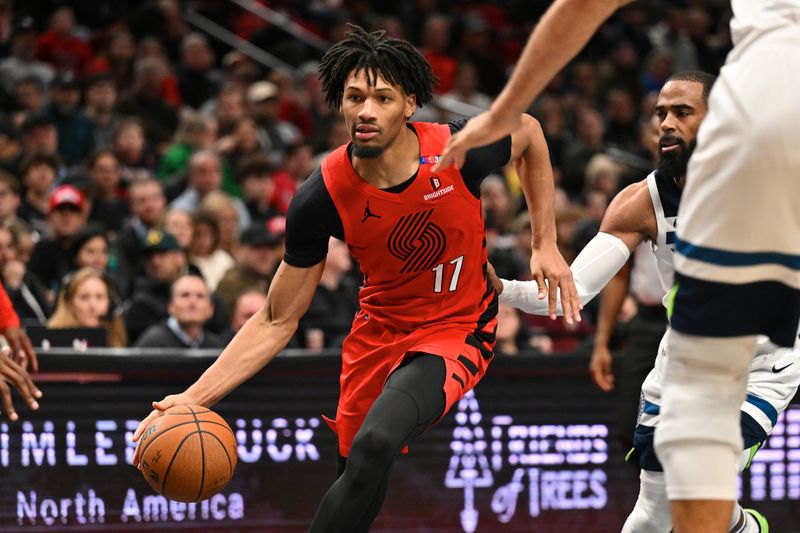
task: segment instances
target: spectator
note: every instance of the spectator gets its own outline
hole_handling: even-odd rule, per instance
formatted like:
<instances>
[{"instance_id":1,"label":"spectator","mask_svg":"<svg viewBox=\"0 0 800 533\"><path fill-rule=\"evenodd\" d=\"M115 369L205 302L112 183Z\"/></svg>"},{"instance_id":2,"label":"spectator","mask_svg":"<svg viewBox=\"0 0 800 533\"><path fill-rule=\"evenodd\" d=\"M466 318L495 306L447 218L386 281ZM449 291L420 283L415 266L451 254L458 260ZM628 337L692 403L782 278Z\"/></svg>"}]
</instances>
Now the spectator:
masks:
<instances>
[{"instance_id":1,"label":"spectator","mask_svg":"<svg viewBox=\"0 0 800 533\"><path fill-rule=\"evenodd\" d=\"M145 259L145 276L137 278L129 304L126 308L125 317L129 340L134 341L149 327L167 318L171 284L189 271L186 256L173 235L156 229L150 229L144 239L142 250Z\"/></svg>"},{"instance_id":2,"label":"spectator","mask_svg":"<svg viewBox=\"0 0 800 533\"><path fill-rule=\"evenodd\" d=\"M15 169L15 163L18 162L22 155L22 146L16 130L12 125L10 121L0 118L0 169L12 171Z\"/></svg>"},{"instance_id":3,"label":"spectator","mask_svg":"<svg viewBox=\"0 0 800 533\"><path fill-rule=\"evenodd\" d=\"M438 14L432 14L425 19L422 35L421 51L426 60L430 63L432 71L438 79L438 84L435 88L435 92L441 94L450 92L453 88L457 67L457 61L447 52L450 42L450 21L448 17Z\"/></svg>"},{"instance_id":4,"label":"spectator","mask_svg":"<svg viewBox=\"0 0 800 533\"><path fill-rule=\"evenodd\" d=\"M224 152L228 167L236 168L241 162L245 158L257 155L261 155L265 157L261 142L262 138L259 132L258 126L252 118L248 117L242 117L235 126L233 132L225 138L221 140L220 149Z\"/></svg>"},{"instance_id":5,"label":"spectator","mask_svg":"<svg viewBox=\"0 0 800 533\"><path fill-rule=\"evenodd\" d=\"M23 154L33 154L39 152L50 155L54 157L58 155L58 136L55 125L50 117L44 113L37 112L28 115L20 127L21 136L22 140ZM61 163L57 161L58 173L61 174Z\"/></svg>"},{"instance_id":6,"label":"spectator","mask_svg":"<svg viewBox=\"0 0 800 533\"><path fill-rule=\"evenodd\" d=\"M609 91L606 97L606 108L607 124L605 134L605 141L612 145L625 150L634 150L638 144L639 134L639 127L636 112L636 107L631 93L623 89L615 88Z\"/></svg>"},{"instance_id":7,"label":"spectator","mask_svg":"<svg viewBox=\"0 0 800 533\"><path fill-rule=\"evenodd\" d=\"M46 218L50 210L50 193L57 178L58 164L56 157L46 153L32 153L23 163L21 169L22 183L25 188L25 195L18 209L18 215L34 228L42 232L47 230Z\"/></svg>"},{"instance_id":8,"label":"spectator","mask_svg":"<svg viewBox=\"0 0 800 533\"><path fill-rule=\"evenodd\" d=\"M0 229L0 274L2 278L2 283L19 317L22 326L35 325L45 325L50 312L46 289L41 283L26 267L25 262L21 261L18 254L19 240L17 233L10 224L1 224Z\"/></svg>"},{"instance_id":9,"label":"spectator","mask_svg":"<svg viewBox=\"0 0 800 533\"><path fill-rule=\"evenodd\" d=\"M132 115L138 117L142 123L146 139L163 150L171 139L178 125L178 115L176 109L171 105L165 102L162 97L162 85L168 73L168 69L164 62L155 58L141 59L135 64L134 83L131 93L121 98L118 105L118 111L124 115Z\"/></svg>"},{"instance_id":10,"label":"spectator","mask_svg":"<svg viewBox=\"0 0 800 533\"><path fill-rule=\"evenodd\" d=\"M487 232L497 236L501 236L510 233L510 225L516 213L515 213L510 191L506 182L501 176L493 174L484 179L481 185L481 198L485 214Z\"/></svg>"},{"instance_id":11,"label":"spectator","mask_svg":"<svg viewBox=\"0 0 800 533\"><path fill-rule=\"evenodd\" d=\"M650 34L651 41L655 47L668 53L672 60L672 67L677 72L697 70L699 65L696 49L694 43L688 35L686 27L686 10L678 7L671 7L664 18L651 29Z\"/></svg>"},{"instance_id":12,"label":"spectator","mask_svg":"<svg viewBox=\"0 0 800 533\"><path fill-rule=\"evenodd\" d=\"M72 185L62 185L54 190L50 195L48 220L52 229L51 236L40 239L36 244L29 263L29 268L49 290L56 292L62 278L71 270L71 250L76 235L86 225L85 199L82 193Z\"/></svg>"},{"instance_id":13,"label":"spectator","mask_svg":"<svg viewBox=\"0 0 800 533\"><path fill-rule=\"evenodd\" d=\"M109 33L103 48L102 55L94 59L88 68L89 75L95 75L102 74L110 80L119 88L126 88L131 86L133 82L133 63L135 52L135 43L131 33L126 27L115 27Z\"/></svg>"},{"instance_id":14,"label":"spectator","mask_svg":"<svg viewBox=\"0 0 800 533\"><path fill-rule=\"evenodd\" d=\"M188 253L193 240L193 222L191 214L181 209L171 209L166 214L164 218L163 225L164 230L174 235L181 248Z\"/></svg>"},{"instance_id":15,"label":"spectator","mask_svg":"<svg viewBox=\"0 0 800 533\"><path fill-rule=\"evenodd\" d=\"M208 287L211 291L215 290L220 280L235 263L232 257L226 251L219 249L220 231L217 217L212 213L199 209L193 216L192 239L189 249L189 259L192 264L199 269Z\"/></svg>"},{"instance_id":16,"label":"spectator","mask_svg":"<svg viewBox=\"0 0 800 533\"><path fill-rule=\"evenodd\" d=\"M87 226L76 234L73 239L73 243L70 252L72 269L91 268L99 272L107 273L109 259L109 242L101 228Z\"/></svg>"},{"instance_id":17,"label":"spectator","mask_svg":"<svg viewBox=\"0 0 800 533\"><path fill-rule=\"evenodd\" d=\"M85 101L84 112L92 124L94 135L94 144L97 149L105 149L112 147L113 134L122 118L115 110L118 97L118 90L112 77L108 74L98 74L87 79L84 95Z\"/></svg>"},{"instance_id":18,"label":"spectator","mask_svg":"<svg viewBox=\"0 0 800 533\"><path fill-rule=\"evenodd\" d=\"M241 185L244 196L244 202L253 221L265 220L279 214L271 205L270 201L273 195L275 186L273 176L275 169L265 156L258 154L244 159L239 166L238 175L238 180Z\"/></svg>"},{"instance_id":19,"label":"spectator","mask_svg":"<svg viewBox=\"0 0 800 533\"><path fill-rule=\"evenodd\" d=\"M285 215L297 189L308 177L314 171L313 162L313 149L308 142L299 142L289 147L287 151L284 166L274 173L275 189L271 203L279 213Z\"/></svg>"},{"instance_id":20,"label":"spectator","mask_svg":"<svg viewBox=\"0 0 800 533\"><path fill-rule=\"evenodd\" d=\"M310 349L316 349L324 347L341 347L342 342L349 332L353 319L359 307L358 300L358 286L348 274L353 267L347 244L331 237L325 264L318 287L306 314L301 320L299 326L299 333L305 341L304 346Z\"/></svg>"},{"instance_id":21,"label":"spectator","mask_svg":"<svg viewBox=\"0 0 800 533\"><path fill-rule=\"evenodd\" d=\"M71 7L64 6L55 10L52 15L50 29L39 36L37 44L36 58L49 63L58 71L71 71L77 75L82 75L93 56L91 49L84 41L75 35L76 21Z\"/></svg>"},{"instance_id":22,"label":"spectator","mask_svg":"<svg viewBox=\"0 0 800 533\"><path fill-rule=\"evenodd\" d=\"M474 64L467 61L463 61L458 64L455 74L452 90L437 98L434 102L444 110L447 121L470 117L482 111L488 110L492 101L490 97L478 90L479 82L477 70Z\"/></svg>"},{"instance_id":23,"label":"spectator","mask_svg":"<svg viewBox=\"0 0 800 533\"><path fill-rule=\"evenodd\" d=\"M198 110L207 101L215 96L219 88L221 76L214 68L215 57L204 35L197 33L190 33L183 38L181 45L181 65L177 74L180 91L183 103Z\"/></svg>"},{"instance_id":24,"label":"spectator","mask_svg":"<svg viewBox=\"0 0 800 533\"><path fill-rule=\"evenodd\" d=\"M239 243L239 212L236 200L221 191L213 191L207 194L199 208L216 216L219 227L219 247L230 254L234 252Z\"/></svg>"},{"instance_id":25,"label":"spectator","mask_svg":"<svg viewBox=\"0 0 800 533\"><path fill-rule=\"evenodd\" d=\"M109 149L104 149L91 155L87 162L87 169L90 182L89 193L91 204L89 220L104 228L108 233L115 234L122 229L129 214L128 205L119 195L121 184L121 174L119 162L113 152Z\"/></svg>"},{"instance_id":26,"label":"spectator","mask_svg":"<svg viewBox=\"0 0 800 533\"><path fill-rule=\"evenodd\" d=\"M7 172L0 170L0 224L11 222L17 218L17 212L21 204L20 193L20 184L16 177Z\"/></svg>"},{"instance_id":27,"label":"spectator","mask_svg":"<svg viewBox=\"0 0 800 533\"><path fill-rule=\"evenodd\" d=\"M123 297L129 296L132 290L135 278L144 275L143 243L148 232L159 224L166 211L166 202L162 188L159 182L152 178L134 182L130 185L128 199L132 216L126 225L117 236L115 254L117 258L116 275L120 285L120 290Z\"/></svg>"},{"instance_id":28,"label":"spectator","mask_svg":"<svg viewBox=\"0 0 800 533\"><path fill-rule=\"evenodd\" d=\"M188 174L188 188L171 203L171 207L193 212L201 205L205 196L212 192L221 190L222 180L222 164L219 155L209 150L202 150L193 154L190 159ZM233 200L237 214L239 227L246 227L250 222L249 214L243 202L238 198Z\"/></svg>"},{"instance_id":29,"label":"spectator","mask_svg":"<svg viewBox=\"0 0 800 533\"><path fill-rule=\"evenodd\" d=\"M239 84L230 84L223 87L216 98L214 113L218 122L220 135L228 135L233 133L240 120L245 117L245 93Z\"/></svg>"},{"instance_id":30,"label":"spectator","mask_svg":"<svg viewBox=\"0 0 800 533\"><path fill-rule=\"evenodd\" d=\"M619 190L620 174L621 170L619 165L610 157L602 153L598 153L590 158L585 167L585 193L587 194L592 191L600 192L605 198L607 203Z\"/></svg>"},{"instance_id":31,"label":"spectator","mask_svg":"<svg viewBox=\"0 0 800 533\"><path fill-rule=\"evenodd\" d=\"M18 83L25 79L35 79L40 87L48 87L55 73L52 66L35 58L36 50L36 30L33 18L29 16L22 16L15 25L12 40L11 54L0 61L0 82L7 93L13 93Z\"/></svg>"},{"instance_id":32,"label":"spectator","mask_svg":"<svg viewBox=\"0 0 800 533\"><path fill-rule=\"evenodd\" d=\"M167 56L159 39L151 34L142 38L139 42L136 54L136 60L140 61L144 59L153 58L160 62L166 69L166 73L161 82L160 92L163 100L177 109L182 105L182 102L177 79L174 75L169 67L170 60Z\"/></svg>"},{"instance_id":33,"label":"spectator","mask_svg":"<svg viewBox=\"0 0 800 533\"><path fill-rule=\"evenodd\" d=\"M254 315L263 309L266 299L266 294L261 290L257 288L246 289L237 296L231 314L230 329L224 333L222 337L226 342L230 341L247 321Z\"/></svg>"},{"instance_id":34,"label":"spectator","mask_svg":"<svg viewBox=\"0 0 800 533\"><path fill-rule=\"evenodd\" d=\"M28 76L20 79L14 84L14 93L15 99L20 110L19 115L23 121L28 115L33 114L42 110L47 100L47 85L43 84L39 78L34 76Z\"/></svg>"},{"instance_id":35,"label":"spectator","mask_svg":"<svg viewBox=\"0 0 800 533\"><path fill-rule=\"evenodd\" d=\"M492 243L492 248L489 255L489 259L498 276L507 279L528 279L530 275L529 261L532 251L532 235L530 219L526 210L517 216L509 226L513 234L513 238L495 238Z\"/></svg>"},{"instance_id":36,"label":"spectator","mask_svg":"<svg viewBox=\"0 0 800 533\"><path fill-rule=\"evenodd\" d=\"M217 136L217 126L214 120L193 112L188 112L183 114L173 142L164 154L159 163L157 174L162 181L179 176L183 176L186 172L191 155L199 150L212 148Z\"/></svg>"},{"instance_id":37,"label":"spectator","mask_svg":"<svg viewBox=\"0 0 800 533\"><path fill-rule=\"evenodd\" d=\"M57 131L59 154L66 165L71 167L82 163L92 150L94 145L94 131L91 121L79 109L81 94L80 84L74 74L70 72L62 72L55 77L50 88L50 102L46 107L46 111L52 119Z\"/></svg>"},{"instance_id":38,"label":"spectator","mask_svg":"<svg viewBox=\"0 0 800 533\"><path fill-rule=\"evenodd\" d=\"M498 322L497 326L495 351L502 356L515 356L519 355L520 349L526 347L527 343L527 336L525 332L525 328L520 316L520 312L516 309L503 303L499 304L497 318Z\"/></svg>"},{"instance_id":39,"label":"spectator","mask_svg":"<svg viewBox=\"0 0 800 533\"><path fill-rule=\"evenodd\" d=\"M278 87L279 101L277 113L277 117L281 120L292 124L297 127L302 137L309 137L313 132L314 127L313 118L305 103L298 98L295 92L295 80L292 74L282 69L273 69L266 78Z\"/></svg>"},{"instance_id":40,"label":"spectator","mask_svg":"<svg viewBox=\"0 0 800 533\"><path fill-rule=\"evenodd\" d=\"M268 287L282 257L283 235L271 231L265 223L257 223L242 232L239 247L235 254L236 264L227 271L217 286L216 293L227 315L232 317L235 300L240 293L249 288L256 288L266 294Z\"/></svg>"},{"instance_id":41,"label":"spectator","mask_svg":"<svg viewBox=\"0 0 800 533\"><path fill-rule=\"evenodd\" d=\"M114 292L113 283L101 273L91 268L82 268L66 278L60 291L56 308L48 323L48 327L56 329L79 328L102 328L106 330L108 347L123 348L127 346L127 342L123 318L119 309L119 301Z\"/></svg>"},{"instance_id":42,"label":"spectator","mask_svg":"<svg viewBox=\"0 0 800 533\"><path fill-rule=\"evenodd\" d=\"M134 117L128 117L119 122L112 135L112 149L120 164L121 180L125 187L138 180L146 180L152 177L155 169L156 158L146 141L144 127L141 121Z\"/></svg>"},{"instance_id":43,"label":"spectator","mask_svg":"<svg viewBox=\"0 0 800 533\"><path fill-rule=\"evenodd\" d=\"M460 60L467 60L476 66L479 79L479 90L485 94L494 95L501 90L506 78L505 71L506 65L504 61L499 61L496 51L497 47L493 45L491 28L484 17L478 13L471 13L464 18L463 31L461 42L462 53L458 55Z\"/></svg>"},{"instance_id":44,"label":"spectator","mask_svg":"<svg viewBox=\"0 0 800 533\"><path fill-rule=\"evenodd\" d=\"M576 197L582 192L584 185L584 170L589 161L594 155L603 151L604 147L603 141L605 128L602 116L598 111L590 107L582 107L578 113L577 137L566 147L564 157L564 176L560 184L571 197Z\"/></svg>"},{"instance_id":45,"label":"spectator","mask_svg":"<svg viewBox=\"0 0 800 533\"><path fill-rule=\"evenodd\" d=\"M262 148L271 161L278 167L283 161L284 153L288 146L298 141L300 137L299 130L293 125L277 118L279 92L277 86L267 81L259 81L250 86L247 92L248 113L256 122L260 130L259 134Z\"/></svg>"},{"instance_id":46,"label":"spectator","mask_svg":"<svg viewBox=\"0 0 800 533\"><path fill-rule=\"evenodd\" d=\"M224 348L225 344L221 338L203 327L213 315L213 309L209 290L202 277L194 275L183 275L176 279L172 285L168 309L169 315L165 323L156 324L148 328L136 342L135 347L182 348L192 348L199 349Z\"/></svg>"}]
</instances>

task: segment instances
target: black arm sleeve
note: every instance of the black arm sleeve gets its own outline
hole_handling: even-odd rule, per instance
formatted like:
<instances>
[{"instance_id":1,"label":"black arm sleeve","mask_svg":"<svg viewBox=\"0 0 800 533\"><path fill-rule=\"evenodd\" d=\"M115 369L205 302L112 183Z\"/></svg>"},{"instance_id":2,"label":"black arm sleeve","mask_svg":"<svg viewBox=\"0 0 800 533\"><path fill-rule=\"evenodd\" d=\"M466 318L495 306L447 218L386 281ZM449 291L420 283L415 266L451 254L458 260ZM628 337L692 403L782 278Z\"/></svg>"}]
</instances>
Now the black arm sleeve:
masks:
<instances>
[{"instance_id":1,"label":"black arm sleeve","mask_svg":"<svg viewBox=\"0 0 800 533\"><path fill-rule=\"evenodd\" d=\"M509 135L491 144L475 148L467 152L464 165L461 170L461 174L467 186L476 198L480 198L480 185L487 175L493 170L504 166L509 162L511 155L511 136ZM456 133L466 125L468 119L459 119L448 124L452 133Z\"/></svg>"},{"instance_id":2,"label":"black arm sleeve","mask_svg":"<svg viewBox=\"0 0 800 533\"><path fill-rule=\"evenodd\" d=\"M306 268L316 265L325 258L328 248L328 241L330 236L343 240L344 235L342 222L323 180L321 171L317 169L298 189L288 209L286 227L286 241L284 261L294 267Z\"/></svg>"}]
</instances>

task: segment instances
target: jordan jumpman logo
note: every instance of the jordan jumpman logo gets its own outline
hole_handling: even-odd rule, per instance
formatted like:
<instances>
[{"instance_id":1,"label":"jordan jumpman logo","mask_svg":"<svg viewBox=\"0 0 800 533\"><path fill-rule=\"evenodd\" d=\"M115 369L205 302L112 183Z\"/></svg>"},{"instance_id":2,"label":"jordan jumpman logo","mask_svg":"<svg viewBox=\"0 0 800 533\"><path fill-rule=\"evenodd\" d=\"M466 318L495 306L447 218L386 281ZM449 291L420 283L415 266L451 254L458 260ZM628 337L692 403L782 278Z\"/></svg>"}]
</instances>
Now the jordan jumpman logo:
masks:
<instances>
[{"instance_id":1,"label":"jordan jumpman logo","mask_svg":"<svg viewBox=\"0 0 800 533\"><path fill-rule=\"evenodd\" d=\"M369 207L369 201L367 201L366 204L364 211L364 213L361 223L365 222L368 218L373 217L379 219L382 217L373 213L372 213Z\"/></svg>"}]
</instances>

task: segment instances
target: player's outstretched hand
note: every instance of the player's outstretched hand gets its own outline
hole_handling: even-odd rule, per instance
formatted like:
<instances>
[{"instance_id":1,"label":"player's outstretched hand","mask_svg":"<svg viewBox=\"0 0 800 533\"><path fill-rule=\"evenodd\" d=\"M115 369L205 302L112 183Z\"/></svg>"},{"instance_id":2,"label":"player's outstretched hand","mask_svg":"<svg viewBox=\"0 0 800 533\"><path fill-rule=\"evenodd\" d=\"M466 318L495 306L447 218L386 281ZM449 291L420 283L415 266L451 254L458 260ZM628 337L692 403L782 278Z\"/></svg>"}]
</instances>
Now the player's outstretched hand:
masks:
<instances>
[{"instance_id":1,"label":"player's outstretched hand","mask_svg":"<svg viewBox=\"0 0 800 533\"><path fill-rule=\"evenodd\" d=\"M542 301L546 296L549 301L548 309L550 318L555 319L557 315L557 297L560 292L563 314L568 324L581 321L580 312L582 308L571 270L553 242L533 251L530 263L532 276L539 286L538 298Z\"/></svg>"},{"instance_id":2,"label":"player's outstretched hand","mask_svg":"<svg viewBox=\"0 0 800 533\"><path fill-rule=\"evenodd\" d=\"M10 357L11 351L10 347L4 347L0 353L0 399L3 408L10 420L15 421L19 418L13 405L11 398L11 387L16 388L28 407L34 410L40 408L37 400L43 396L41 391L34 385L27 371Z\"/></svg>"},{"instance_id":3,"label":"player's outstretched hand","mask_svg":"<svg viewBox=\"0 0 800 533\"><path fill-rule=\"evenodd\" d=\"M196 404L197 402L183 392L182 394L170 395L159 401L152 402L153 411L144 419L140 422L136 429L132 438L133 442L138 442L143 433L149 426L155 418L162 415L163 412L172 407L177 405ZM140 447L138 444L133 457L132 464L141 470L140 461Z\"/></svg>"},{"instance_id":4,"label":"player's outstretched hand","mask_svg":"<svg viewBox=\"0 0 800 533\"><path fill-rule=\"evenodd\" d=\"M9 327L3 334L7 341L11 349L10 357L24 369L27 370L29 365L34 372L38 372L39 369L37 357L30 340L24 330L18 327Z\"/></svg>"},{"instance_id":5,"label":"player's outstretched hand","mask_svg":"<svg viewBox=\"0 0 800 533\"><path fill-rule=\"evenodd\" d=\"M465 127L451 137L439 160L432 168L432 172L441 172L451 164L459 168L463 166L467 151L473 148L485 145L501 139L519 127L520 123L520 114L511 119L505 119L499 118L490 111L486 111L469 120Z\"/></svg>"},{"instance_id":6,"label":"player's outstretched hand","mask_svg":"<svg viewBox=\"0 0 800 533\"><path fill-rule=\"evenodd\" d=\"M615 379L612 370L612 356L607 346L603 346L595 344L592 355L589 367L590 374L592 379L599 389L605 392L611 392L614 387L614 383Z\"/></svg>"}]
</instances>

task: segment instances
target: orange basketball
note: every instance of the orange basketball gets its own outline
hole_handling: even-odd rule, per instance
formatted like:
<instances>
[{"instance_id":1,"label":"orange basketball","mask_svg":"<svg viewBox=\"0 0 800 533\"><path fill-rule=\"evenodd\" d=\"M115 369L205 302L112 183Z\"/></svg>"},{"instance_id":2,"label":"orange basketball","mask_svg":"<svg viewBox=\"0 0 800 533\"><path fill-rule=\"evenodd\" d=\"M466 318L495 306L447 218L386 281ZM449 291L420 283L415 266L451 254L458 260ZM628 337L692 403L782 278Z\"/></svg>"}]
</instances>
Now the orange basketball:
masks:
<instances>
[{"instance_id":1,"label":"orange basketball","mask_svg":"<svg viewBox=\"0 0 800 533\"><path fill-rule=\"evenodd\" d=\"M223 489L231 479L237 462L237 446L234 434L224 419L210 409L195 405L181 405L170 408L152 422L140 438L142 472L145 479L155 491L169 499L184 502L197 502L207 499Z\"/></svg>"}]
</instances>

